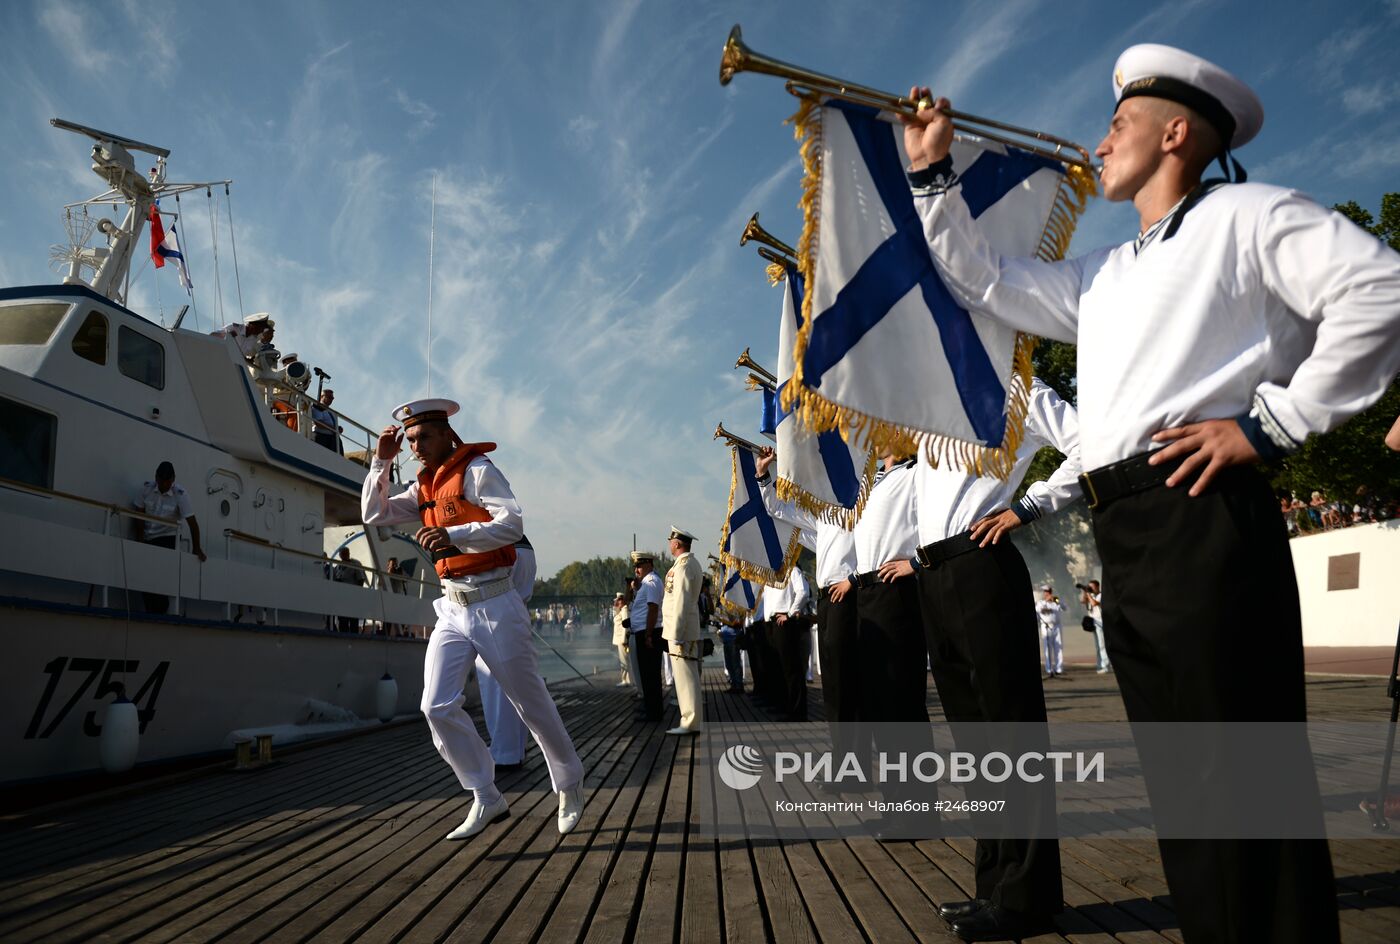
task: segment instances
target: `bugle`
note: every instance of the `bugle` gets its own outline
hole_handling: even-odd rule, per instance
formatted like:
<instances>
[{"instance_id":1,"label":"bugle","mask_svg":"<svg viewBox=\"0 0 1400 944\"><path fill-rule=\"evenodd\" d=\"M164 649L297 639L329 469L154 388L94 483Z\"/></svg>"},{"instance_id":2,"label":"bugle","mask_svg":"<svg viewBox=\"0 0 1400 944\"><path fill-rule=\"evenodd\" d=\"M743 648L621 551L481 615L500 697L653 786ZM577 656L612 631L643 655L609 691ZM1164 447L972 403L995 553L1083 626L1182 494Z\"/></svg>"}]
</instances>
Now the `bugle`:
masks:
<instances>
[{"instance_id":1,"label":"bugle","mask_svg":"<svg viewBox=\"0 0 1400 944\"><path fill-rule=\"evenodd\" d=\"M745 449L756 456L761 455L764 448L725 430L721 422L717 425L713 439L724 439L732 446Z\"/></svg>"},{"instance_id":2,"label":"bugle","mask_svg":"<svg viewBox=\"0 0 1400 944\"><path fill-rule=\"evenodd\" d=\"M755 212L748 221L740 238L740 247L746 245L750 240L758 242L772 248L790 259L796 260L797 253L793 248L770 233L759 224L759 213Z\"/></svg>"},{"instance_id":3,"label":"bugle","mask_svg":"<svg viewBox=\"0 0 1400 944\"><path fill-rule=\"evenodd\" d=\"M752 390L761 388L773 393L777 392L777 386L775 382L754 372L750 371L746 378L746 385L748 389Z\"/></svg>"},{"instance_id":4,"label":"bugle","mask_svg":"<svg viewBox=\"0 0 1400 944\"><path fill-rule=\"evenodd\" d=\"M777 381L776 375L761 366L751 356L747 346L735 362L734 369L746 368L765 379L772 384L776 385Z\"/></svg>"},{"instance_id":5,"label":"bugle","mask_svg":"<svg viewBox=\"0 0 1400 944\"><path fill-rule=\"evenodd\" d=\"M720 68L720 84L727 85L736 73L747 71L767 74L788 80L786 86L789 92L800 97L815 95L837 99L893 113L914 116L921 109L931 107L932 102L926 99L916 100L849 82L756 53L743 43L740 27L736 23L725 42ZM1038 154L1044 157L1093 170L1091 154L1082 146L1057 136L949 109L947 113L953 120L954 128L974 136Z\"/></svg>"}]
</instances>

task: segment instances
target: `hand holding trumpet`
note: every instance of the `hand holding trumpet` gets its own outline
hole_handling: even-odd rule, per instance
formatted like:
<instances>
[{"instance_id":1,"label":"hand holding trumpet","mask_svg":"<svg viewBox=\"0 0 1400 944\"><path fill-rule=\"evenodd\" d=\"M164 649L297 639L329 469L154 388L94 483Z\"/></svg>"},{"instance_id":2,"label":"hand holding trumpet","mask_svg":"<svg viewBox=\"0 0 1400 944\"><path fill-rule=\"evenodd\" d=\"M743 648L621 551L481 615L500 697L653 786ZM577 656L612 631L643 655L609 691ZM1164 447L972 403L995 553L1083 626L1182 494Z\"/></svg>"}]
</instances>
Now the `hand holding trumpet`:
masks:
<instances>
[{"instance_id":1,"label":"hand holding trumpet","mask_svg":"<svg viewBox=\"0 0 1400 944\"><path fill-rule=\"evenodd\" d=\"M913 117L901 111L897 115L904 128L905 149L913 170L921 170L943 159L949 153L954 133L953 119L950 115L951 103L945 96L933 101L932 107L920 108ZM911 87L909 99L920 102L931 100L931 91L926 87Z\"/></svg>"}]
</instances>

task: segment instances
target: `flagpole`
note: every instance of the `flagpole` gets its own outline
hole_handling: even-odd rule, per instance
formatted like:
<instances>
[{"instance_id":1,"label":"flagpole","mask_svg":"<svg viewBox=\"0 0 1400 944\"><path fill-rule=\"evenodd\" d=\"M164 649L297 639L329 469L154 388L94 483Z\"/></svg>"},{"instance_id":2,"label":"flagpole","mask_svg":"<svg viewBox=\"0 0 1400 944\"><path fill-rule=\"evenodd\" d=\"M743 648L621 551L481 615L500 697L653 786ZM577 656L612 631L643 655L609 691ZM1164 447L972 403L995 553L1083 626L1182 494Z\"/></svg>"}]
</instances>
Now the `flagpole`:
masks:
<instances>
[{"instance_id":1,"label":"flagpole","mask_svg":"<svg viewBox=\"0 0 1400 944\"><path fill-rule=\"evenodd\" d=\"M432 194L430 208L430 230L428 279L427 308L428 329L427 334L427 396L431 398L432 388L432 342L433 338L432 315L433 266L434 256L436 187L437 174L433 173Z\"/></svg>"}]
</instances>

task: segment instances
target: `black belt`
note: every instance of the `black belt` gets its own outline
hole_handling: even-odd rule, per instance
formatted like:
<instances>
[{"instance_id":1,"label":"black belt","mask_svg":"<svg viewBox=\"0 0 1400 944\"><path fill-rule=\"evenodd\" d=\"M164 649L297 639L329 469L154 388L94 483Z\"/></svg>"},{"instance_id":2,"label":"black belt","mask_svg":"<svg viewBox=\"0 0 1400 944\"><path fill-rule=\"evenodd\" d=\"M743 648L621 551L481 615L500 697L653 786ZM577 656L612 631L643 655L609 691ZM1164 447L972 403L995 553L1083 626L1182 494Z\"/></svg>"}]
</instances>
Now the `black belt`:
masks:
<instances>
[{"instance_id":1,"label":"black belt","mask_svg":"<svg viewBox=\"0 0 1400 944\"><path fill-rule=\"evenodd\" d=\"M881 582L879 576L878 570L862 573L852 574L850 578L853 584L859 589L867 589L876 586Z\"/></svg>"},{"instance_id":2,"label":"black belt","mask_svg":"<svg viewBox=\"0 0 1400 944\"><path fill-rule=\"evenodd\" d=\"M1152 453L1144 453L1080 474L1079 480L1089 508L1097 510L1118 499L1163 485L1181 464L1181 460L1170 461L1159 465L1148 465L1148 459Z\"/></svg>"},{"instance_id":3,"label":"black belt","mask_svg":"<svg viewBox=\"0 0 1400 944\"><path fill-rule=\"evenodd\" d=\"M924 568L932 568L950 559L978 549L979 547L969 531L958 534L946 539L919 547L916 551L916 557Z\"/></svg>"}]
</instances>

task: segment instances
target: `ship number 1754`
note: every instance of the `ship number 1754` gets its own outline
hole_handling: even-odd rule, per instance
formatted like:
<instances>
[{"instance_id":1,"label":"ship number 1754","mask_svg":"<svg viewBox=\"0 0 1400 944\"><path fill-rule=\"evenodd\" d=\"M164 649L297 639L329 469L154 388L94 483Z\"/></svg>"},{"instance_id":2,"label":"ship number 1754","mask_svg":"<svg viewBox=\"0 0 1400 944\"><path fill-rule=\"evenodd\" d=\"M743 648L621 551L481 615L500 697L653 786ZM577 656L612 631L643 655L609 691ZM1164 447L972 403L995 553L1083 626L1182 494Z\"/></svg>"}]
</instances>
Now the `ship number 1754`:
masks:
<instances>
[{"instance_id":1,"label":"ship number 1754","mask_svg":"<svg viewBox=\"0 0 1400 944\"><path fill-rule=\"evenodd\" d=\"M100 701L109 695L125 695L125 684L113 677L135 674L141 664L137 661L58 657L45 664L44 671L49 677L25 734L25 739L47 739L97 683L89 698ZM131 699L138 707L139 729L142 734L155 714L157 700L169 666L170 661L160 661ZM65 675L82 677L76 688L44 724ZM96 710L88 710L83 719L83 733L96 738L101 732Z\"/></svg>"}]
</instances>

